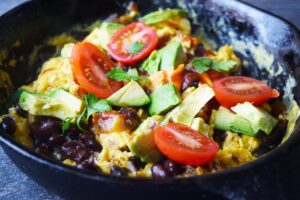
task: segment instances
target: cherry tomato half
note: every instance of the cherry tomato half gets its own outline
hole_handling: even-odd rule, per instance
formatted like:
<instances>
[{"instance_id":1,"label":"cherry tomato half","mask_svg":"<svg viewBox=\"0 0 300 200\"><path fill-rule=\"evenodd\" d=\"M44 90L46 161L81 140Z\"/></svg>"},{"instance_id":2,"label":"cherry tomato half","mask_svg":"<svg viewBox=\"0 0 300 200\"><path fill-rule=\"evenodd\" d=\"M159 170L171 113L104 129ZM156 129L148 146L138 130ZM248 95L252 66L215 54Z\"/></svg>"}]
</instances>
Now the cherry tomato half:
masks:
<instances>
[{"instance_id":1,"label":"cherry tomato half","mask_svg":"<svg viewBox=\"0 0 300 200\"><path fill-rule=\"evenodd\" d=\"M107 56L104 52L100 51L97 47L90 43L85 42L83 43L77 43L73 48L72 52L71 61L73 66L73 70L75 78L78 83L86 92L95 94L99 98L107 98L122 87L122 83L111 79L106 76L106 73L112 69L115 65Z\"/></svg>"},{"instance_id":2,"label":"cherry tomato half","mask_svg":"<svg viewBox=\"0 0 300 200\"><path fill-rule=\"evenodd\" d=\"M279 92L276 90L274 90L264 83L258 80L252 78L240 76L230 76L218 80L213 82L213 88L215 92L216 98L220 104L228 108L232 107L239 103L249 102L256 106L259 106L267 102L271 98L276 98L279 96Z\"/></svg>"},{"instance_id":3,"label":"cherry tomato half","mask_svg":"<svg viewBox=\"0 0 300 200\"><path fill-rule=\"evenodd\" d=\"M218 144L212 140L208 137L196 131L185 125L176 123L170 123L169 125L163 126L158 127L155 131L155 142L160 151L170 159L182 164L194 166L197 166L206 164L213 159L219 148Z\"/></svg>"},{"instance_id":4,"label":"cherry tomato half","mask_svg":"<svg viewBox=\"0 0 300 200\"><path fill-rule=\"evenodd\" d=\"M158 38L156 32L150 27L140 22L136 22L128 25L122 28L115 33L111 39L110 43L108 45L108 50L110 55L116 60L124 64L133 64L145 58L151 54L151 53L156 47L158 43ZM134 52L129 48L134 44L136 44Z\"/></svg>"}]
</instances>

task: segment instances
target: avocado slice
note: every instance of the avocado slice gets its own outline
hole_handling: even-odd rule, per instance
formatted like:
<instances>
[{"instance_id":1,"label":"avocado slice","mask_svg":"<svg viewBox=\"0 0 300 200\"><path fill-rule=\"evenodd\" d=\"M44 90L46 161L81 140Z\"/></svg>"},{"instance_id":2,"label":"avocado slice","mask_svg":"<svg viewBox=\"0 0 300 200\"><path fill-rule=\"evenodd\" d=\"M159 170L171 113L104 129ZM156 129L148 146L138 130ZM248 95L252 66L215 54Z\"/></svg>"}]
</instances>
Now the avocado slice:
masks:
<instances>
[{"instance_id":1,"label":"avocado slice","mask_svg":"<svg viewBox=\"0 0 300 200\"><path fill-rule=\"evenodd\" d=\"M158 115L164 113L173 107L180 103L180 101L181 101L177 91L175 85L170 83L171 84L166 84L160 87L153 92L150 96L151 104L150 102L149 111L150 115Z\"/></svg>"},{"instance_id":2,"label":"avocado slice","mask_svg":"<svg viewBox=\"0 0 300 200\"><path fill-rule=\"evenodd\" d=\"M180 9L164 9L166 10L161 10L153 12L150 13L146 15L142 18L146 24L153 24L158 23L164 21L169 21L179 16L187 18L188 16L188 12L184 10Z\"/></svg>"},{"instance_id":3,"label":"avocado slice","mask_svg":"<svg viewBox=\"0 0 300 200\"><path fill-rule=\"evenodd\" d=\"M255 136L258 133L259 129L246 119L234 113L228 109L224 107L221 106L218 110L219 111L213 110L210 121L210 124L214 124L215 129L227 131L231 131L251 136Z\"/></svg>"},{"instance_id":4,"label":"avocado slice","mask_svg":"<svg viewBox=\"0 0 300 200\"><path fill-rule=\"evenodd\" d=\"M165 69L169 70L173 70L178 67L177 66L181 64L185 64L187 59L186 55L180 42L175 41L168 43L166 47L165 46L162 54L162 58L160 66L160 70L164 70Z\"/></svg>"},{"instance_id":5,"label":"avocado slice","mask_svg":"<svg viewBox=\"0 0 300 200\"><path fill-rule=\"evenodd\" d=\"M107 99L110 104L115 106L130 107L136 107L143 106L149 103L150 101L149 97L147 95L143 89L138 83L134 81L131 81L128 83L116 92L113 94Z\"/></svg>"},{"instance_id":6,"label":"avocado slice","mask_svg":"<svg viewBox=\"0 0 300 200\"><path fill-rule=\"evenodd\" d=\"M278 121L278 120L273 117L265 111L259 108L254 106L250 103L248 102L244 102L246 103L239 104L231 108L233 111L242 117L246 119L252 123L254 127L256 127L261 130L267 134L270 134L276 125Z\"/></svg>"},{"instance_id":7,"label":"avocado slice","mask_svg":"<svg viewBox=\"0 0 300 200\"><path fill-rule=\"evenodd\" d=\"M55 89L46 94L42 94L25 91L21 94L19 101L20 106L31 114L34 115L43 115L52 116L63 120L70 117L76 117L82 110L84 105L83 101L71 94L61 89Z\"/></svg>"},{"instance_id":8,"label":"avocado slice","mask_svg":"<svg viewBox=\"0 0 300 200\"><path fill-rule=\"evenodd\" d=\"M156 51L158 50L154 50L150 55L143 63L141 67L142 70L146 71L150 74L152 74L158 71L159 71L160 67L161 60L162 56L162 50Z\"/></svg>"},{"instance_id":9,"label":"avocado slice","mask_svg":"<svg viewBox=\"0 0 300 200\"><path fill-rule=\"evenodd\" d=\"M154 51L143 63L141 67L144 70L151 74L156 72L160 70L172 70L176 69L178 65L186 63L187 59L186 55L180 42L175 41L168 43L167 46L166 46L158 51Z\"/></svg>"},{"instance_id":10,"label":"avocado slice","mask_svg":"<svg viewBox=\"0 0 300 200\"><path fill-rule=\"evenodd\" d=\"M165 119L160 123L163 124L167 124L170 120L177 123L181 123L186 125L191 126L192 122L193 122L194 118L197 114L206 104L209 100L213 98L215 94L214 93L213 89L206 84L202 84L190 94L176 107L170 112L166 115Z\"/></svg>"},{"instance_id":11,"label":"avocado slice","mask_svg":"<svg viewBox=\"0 0 300 200\"><path fill-rule=\"evenodd\" d=\"M162 117L157 115L157 116L148 117L145 121L143 121L140 125L132 134L129 140L129 144L128 146L131 152L135 155L139 157L140 157L143 162L147 162L154 163L158 161L162 158L162 154L156 146L154 139L154 134L153 129L155 125L158 125L162 118Z\"/></svg>"},{"instance_id":12,"label":"avocado slice","mask_svg":"<svg viewBox=\"0 0 300 200\"><path fill-rule=\"evenodd\" d=\"M116 23L107 23L105 22L101 24L100 28L97 28L95 29L83 40L91 43L97 46L98 48L107 50L107 46L110 41L111 38L114 34L117 31L124 26L124 25Z\"/></svg>"},{"instance_id":13,"label":"avocado slice","mask_svg":"<svg viewBox=\"0 0 300 200\"><path fill-rule=\"evenodd\" d=\"M72 53L72 50L75 44L73 43L69 43L65 44L61 50L61 57L66 58L70 58Z\"/></svg>"}]
</instances>

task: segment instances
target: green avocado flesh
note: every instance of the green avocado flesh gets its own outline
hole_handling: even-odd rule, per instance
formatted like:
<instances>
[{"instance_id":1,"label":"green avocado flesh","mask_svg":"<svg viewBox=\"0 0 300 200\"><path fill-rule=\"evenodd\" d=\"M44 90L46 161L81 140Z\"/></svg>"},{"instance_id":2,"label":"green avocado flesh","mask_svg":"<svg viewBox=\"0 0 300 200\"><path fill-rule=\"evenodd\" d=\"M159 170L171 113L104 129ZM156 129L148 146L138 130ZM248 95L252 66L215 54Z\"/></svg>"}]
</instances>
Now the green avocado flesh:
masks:
<instances>
[{"instance_id":1,"label":"green avocado flesh","mask_svg":"<svg viewBox=\"0 0 300 200\"><path fill-rule=\"evenodd\" d=\"M190 94L176 107L170 112L168 113L162 122L162 124L166 124L170 121L176 122L177 123L181 123L190 126L194 118L197 114L205 105L208 101L214 97L214 92L212 88L205 84L202 84L194 91Z\"/></svg>"},{"instance_id":2,"label":"green avocado flesh","mask_svg":"<svg viewBox=\"0 0 300 200\"><path fill-rule=\"evenodd\" d=\"M218 110L219 111L213 110L211 117L210 123L214 125L215 129L227 131L231 131L244 134L251 136L255 136L258 132L260 130L251 123L251 122L236 114L226 108L221 106Z\"/></svg>"},{"instance_id":3,"label":"green avocado flesh","mask_svg":"<svg viewBox=\"0 0 300 200\"><path fill-rule=\"evenodd\" d=\"M178 65L186 63L187 59L186 55L180 42L173 41L173 42L168 43L165 47L157 51L152 52L148 59L144 61L141 67L144 70L150 73L151 74L160 70L172 70L176 69Z\"/></svg>"},{"instance_id":4,"label":"green avocado flesh","mask_svg":"<svg viewBox=\"0 0 300 200\"><path fill-rule=\"evenodd\" d=\"M166 10L161 10L153 12L150 13L144 16L143 19L146 24L153 24L158 23L164 21L171 21L176 17L180 16L185 17L189 16L188 15L187 11L180 9L164 9Z\"/></svg>"},{"instance_id":5,"label":"green avocado flesh","mask_svg":"<svg viewBox=\"0 0 300 200\"><path fill-rule=\"evenodd\" d=\"M242 117L248 120L252 123L254 127L256 127L261 130L267 134L270 134L276 125L278 121L278 120L273 117L263 110L254 106L250 103L248 102L246 102L242 104L239 104L231 108L233 111Z\"/></svg>"},{"instance_id":6,"label":"green avocado flesh","mask_svg":"<svg viewBox=\"0 0 300 200\"><path fill-rule=\"evenodd\" d=\"M162 154L161 153L156 146L154 139L154 131L152 130L154 126L158 125L162 118L161 116L151 116L153 117L149 117L144 121L140 125L132 134L128 146L131 152L135 155L139 157L140 157L143 162L149 162L154 163L158 161L162 158Z\"/></svg>"},{"instance_id":7,"label":"green avocado flesh","mask_svg":"<svg viewBox=\"0 0 300 200\"><path fill-rule=\"evenodd\" d=\"M150 96L151 102L149 107L149 111L150 115L158 115L164 113L173 107L180 103L181 100L175 87L174 84L165 84L154 91Z\"/></svg>"},{"instance_id":8,"label":"green avocado flesh","mask_svg":"<svg viewBox=\"0 0 300 200\"><path fill-rule=\"evenodd\" d=\"M143 106L149 103L150 101L149 97L147 95L143 89L137 82L133 81L132 81L128 83L119 90L113 94L107 99L110 104L115 106L130 107L136 107Z\"/></svg>"},{"instance_id":9,"label":"green avocado flesh","mask_svg":"<svg viewBox=\"0 0 300 200\"><path fill-rule=\"evenodd\" d=\"M46 94L41 94L24 91L21 95L19 101L20 106L31 114L34 115L42 115L56 117L63 120L70 117L75 117L82 111L83 105L83 101L71 94L61 89L56 89Z\"/></svg>"}]
</instances>

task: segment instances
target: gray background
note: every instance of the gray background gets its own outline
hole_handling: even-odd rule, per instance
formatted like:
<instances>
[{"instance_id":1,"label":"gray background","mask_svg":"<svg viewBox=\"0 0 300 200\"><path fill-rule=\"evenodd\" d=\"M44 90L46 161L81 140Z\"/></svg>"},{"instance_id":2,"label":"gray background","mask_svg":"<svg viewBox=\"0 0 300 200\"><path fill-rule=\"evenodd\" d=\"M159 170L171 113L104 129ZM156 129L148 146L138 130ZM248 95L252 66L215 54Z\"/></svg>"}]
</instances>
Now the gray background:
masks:
<instances>
[{"instance_id":1,"label":"gray background","mask_svg":"<svg viewBox=\"0 0 300 200\"><path fill-rule=\"evenodd\" d=\"M41 199L45 200L50 199L57 200L62 199L55 195L48 193L48 191L38 185L17 169L4 153L0 146L0 200L37 200ZM298 189L300 184L300 145L299 148L294 150L287 159L288 163L283 163L285 169L282 173L282 191L287 197L286 199L300 199L300 189ZM244 1L286 18L300 28L300 0L244 0ZM13 7L19 3L26 1L24 0L0 0L0 15Z\"/></svg>"}]
</instances>

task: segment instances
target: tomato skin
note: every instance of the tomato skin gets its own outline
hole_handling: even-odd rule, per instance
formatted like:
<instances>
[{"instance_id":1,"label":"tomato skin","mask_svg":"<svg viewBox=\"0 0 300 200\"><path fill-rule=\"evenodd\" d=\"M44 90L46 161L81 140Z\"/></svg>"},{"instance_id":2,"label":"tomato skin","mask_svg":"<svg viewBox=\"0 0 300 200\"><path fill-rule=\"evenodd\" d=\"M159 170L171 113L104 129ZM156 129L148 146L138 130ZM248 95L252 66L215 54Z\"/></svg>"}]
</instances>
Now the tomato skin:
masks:
<instances>
[{"instance_id":1,"label":"tomato skin","mask_svg":"<svg viewBox=\"0 0 300 200\"><path fill-rule=\"evenodd\" d=\"M124 64L130 64L128 65L134 64L144 59L151 54L152 51L157 47L158 41L158 37L156 33L152 28L141 22L134 22L122 28L115 33L111 39L110 43L108 45L108 50L110 55L116 60ZM129 44L135 42L140 42L144 44L144 48L140 50L137 54L132 54L127 51ZM137 32L133 31L137 30Z\"/></svg>"},{"instance_id":2,"label":"tomato skin","mask_svg":"<svg viewBox=\"0 0 300 200\"><path fill-rule=\"evenodd\" d=\"M97 47L90 43L86 42L82 43L78 43L72 48L71 63L72 63L74 76L76 81L86 92L95 94L99 98L107 98L122 87L122 83L108 78L105 74L113 68L115 64L108 58L104 52L100 51Z\"/></svg>"},{"instance_id":3,"label":"tomato skin","mask_svg":"<svg viewBox=\"0 0 300 200\"><path fill-rule=\"evenodd\" d=\"M171 123L165 126L161 126L155 129L154 139L157 146L162 153L172 160L185 165L197 166L206 164L214 158L219 148L218 144L206 136L196 131L185 125L177 123Z\"/></svg>"},{"instance_id":4,"label":"tomato skin","mask_svg":"<svg viewBox=\"0 0 300 200\"><path fill-rule=\"evenodd\" d=\"M213 83L213 88L215 93L215 97L222 106L229 108L238 104L239 103L249 102L256 106L260 106L268 101L272 97L273 89L268 86L264 83L258 80L249 77L239 76L230 76L218 80Z\"/></svg>"}]
</instances>

